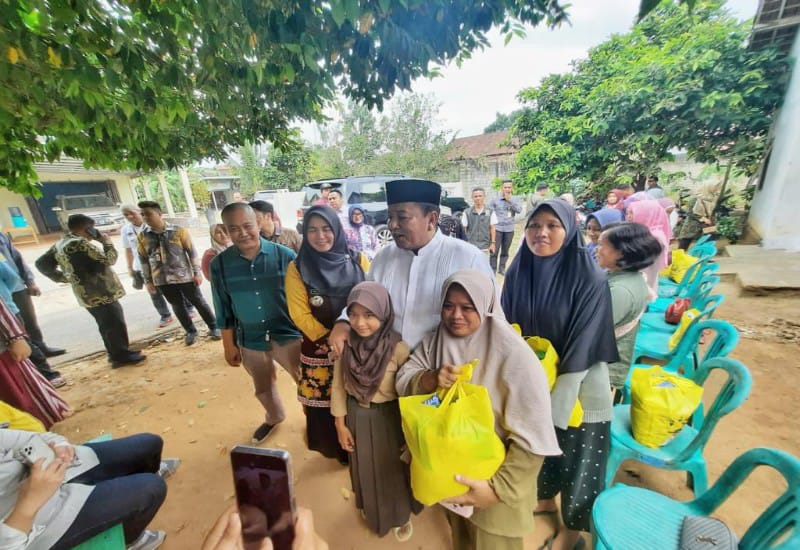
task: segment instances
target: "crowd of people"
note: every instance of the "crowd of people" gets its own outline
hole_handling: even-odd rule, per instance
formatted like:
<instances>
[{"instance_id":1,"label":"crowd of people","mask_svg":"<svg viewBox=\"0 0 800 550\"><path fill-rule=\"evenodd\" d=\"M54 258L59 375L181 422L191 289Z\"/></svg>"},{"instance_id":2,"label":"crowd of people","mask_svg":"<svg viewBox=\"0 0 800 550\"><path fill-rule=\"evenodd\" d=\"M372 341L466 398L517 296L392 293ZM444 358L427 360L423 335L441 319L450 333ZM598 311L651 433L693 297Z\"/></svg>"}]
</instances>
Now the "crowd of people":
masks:
<instances>
[{"instance_id":1,"label":"crowd of people","mask_svg":"<svg viewBox=\"0 0 800 550\"><path fill-rule=\"evenodd\" d=\"M672 235L665 196L639 195L619 189L609 193L606 207L586 218L587 245L575 208L563 198L549 198L546 185L532 196L525 219L523 243L507 268L515 217L523 208L510 182L503 182L501 195L486 205L484 189L473 189L473 204L460 219L467 241L447 236L439 227L440 186L432 181L406 179L387 182L388 226L394 241L379 250L360 206L343 209L341 193L330 186L303 217L302 235L282 226L269 202L231 202L221 213L222 223L210 226L211 248L200 257L187 230L167 223L157 202L122 206L129 223L122 232L128 270L148 290L162 326L176 316L185 330L185 345L194 344L197 333L190 307L205 321L211 338L222 342L222 358L232 367L244 366L265 414L253 433L252 442L261 444L287 416L277 385L276 362L293 378L305 417L306 447L348 467L355 500L366 526L381 537L391 531L400 542L413 535L412 517L423 508L411 492L398 398L450 387L461 373L459 366L478 358L472 382L487 388L495 418L495 431L507 450L503 464L489 480L456 476L465 493L451 502L476 507L470 518L447 511L454 549L523 548L523 537L533 529L533 515L560 515L560 528L548 538L545 548L572 549L582 545L581 532L588 532L592 503L604 487L614 388L619 388L627 375L639 319L654 295L653 276L666 260ZM38 269L53 280L70 283L80 304L95 318L113 368L142 362L146 356L130 349L120 298L124 292L112 268L118 254L108 237L96 231L91 217L72 215L68 233L35 263ZM48 428L69 411L39 367L28 360L34 348L59 353L30 337L32 331L11 305L22 290L31 295L32 276L25 265L16 262L27 283L11 278L0 289L0 399L36 416ZM75 529L88 536L98 530L80 528L84 510L93 509L90 493L107 500L99 486L136 475L151 476L159 470L160 440L148 440L142 457L112 474L64 477L75 454L66 455L58 467L44 468L48 490L40 490L33 516L67 494L82 494L71 516L49 514L41 520L50 525L47 543L72 544ZM9 433L0 467L8 463L15 476L10 494L0 501L0 541L16 541L14 548L38 548L30 512L22 462L13 454L27 436ZM164 485L150 476L135 494L148 499L145 507L126 501L124 519L126 541L138 548L146 526L165 496ZM556 382L551 391L538 357L512 323L526 336L547 338L559 356ZM222 542L239 521L226 512L211 534ZM73 447L55 438L52 443L95 456L101 465L110 460L99 446ZM211 282L214 312L198 290L204 276ZM580 426L569 426L570 413L578 400L584 410ZM697 217L710 219L702 194L691 210ZM33 467L29 487L40 474ZM17 258L6 244L5 257ZM501 289L494 276L505 275ZM114 442L121 450L132 443Z\"/></svg>"}]
</instances>

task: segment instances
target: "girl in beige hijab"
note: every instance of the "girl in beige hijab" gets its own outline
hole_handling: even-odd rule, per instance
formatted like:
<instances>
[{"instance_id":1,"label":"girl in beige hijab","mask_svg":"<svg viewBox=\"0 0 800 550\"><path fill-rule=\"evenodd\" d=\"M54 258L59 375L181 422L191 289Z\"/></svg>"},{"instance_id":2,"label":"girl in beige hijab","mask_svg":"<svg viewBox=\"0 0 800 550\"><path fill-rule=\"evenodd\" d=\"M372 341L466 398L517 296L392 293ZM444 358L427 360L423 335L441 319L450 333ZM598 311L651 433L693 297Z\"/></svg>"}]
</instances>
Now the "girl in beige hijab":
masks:
<instances>
[{"instance_id":1,"label":"girl in beige hijab","mask_svg":"<svg viewBox=\"0 0 800 550\"><path fill-rule=\"evenodd\" d=\"M400 542L408 540L414 534L410 516L421 511L423 506L411 496L408 464L400 459L405 443L395 385L395 376L398 368L409 356L408 346L393 329L394 315L389 292L379 283L367 281L354 286L347 298L347 311L351 332L341 357L334 366L331 399L331 412L334 417L338 440L343 450L349 452L349 467L352 487L355 494L355 503L368 527L381 537L391 529Z\"/></svg>"},{"instance_id":2,"label":"girl in beige hijab","mask_svg":"<svg viewBox=\"0 0 800 550\"><path fill-rule=\"evenodd\" d=\"M536 481L544 456L560 455L551 417L550 396L544 369L533 351L506 321L498 304L491 278L483 272L469 269L458 272L444 282L440 326L425 338L397 374L397 390L401 396L433 392L438 387L451 387L460 371L459 365L478 359L471 382L486 387L490 396L495 419L495 431L506 446L506 459L497 472L488 480L478 480L457 476L457 480L469 488L468 492L450 502L476 507L473 515L468 519L447 510L455 550L523 550L523 536L533 530L532 511L536 504Z\"/></svg>"}]
</instances>

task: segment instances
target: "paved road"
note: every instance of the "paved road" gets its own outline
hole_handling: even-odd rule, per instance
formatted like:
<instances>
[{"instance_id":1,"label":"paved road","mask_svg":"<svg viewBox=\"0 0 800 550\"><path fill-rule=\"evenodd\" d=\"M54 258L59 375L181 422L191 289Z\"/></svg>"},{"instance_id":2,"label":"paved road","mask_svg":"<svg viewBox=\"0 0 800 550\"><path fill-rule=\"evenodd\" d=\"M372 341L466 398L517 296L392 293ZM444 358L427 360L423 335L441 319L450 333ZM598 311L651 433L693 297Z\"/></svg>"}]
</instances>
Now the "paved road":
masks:
<instances>
[{"instance_id":1,"label":"paved road","mask_svg":"<svg viewBox=\"0 0 800 550\"><path fill-rule=\"evenodd\" d=\"M45 244L20 246L19 250L36 275L36 281L42 291L42 296L34 298L38 319L46 341L49 345L66 348L69 353L50 360L51 364L57 365L104 350L94 318L83 308L79 306L70 285L55 283L37 272L34 261L52 245L52 240ZM111 237L121 256L114 267L127 293L121 300L131 342L148 339L160 333L167 333L181 328L177 320L166 329L158 329L159 315L155 310L146 290L136 290L132 287L118 234ZM193 241L200 255L210 246L207 230L192 230ZM205 280L201 290L211 306L211 286ZM199 317L196 322L201 335L205 333L205 325Z\"/></svg>"}]
</instances>

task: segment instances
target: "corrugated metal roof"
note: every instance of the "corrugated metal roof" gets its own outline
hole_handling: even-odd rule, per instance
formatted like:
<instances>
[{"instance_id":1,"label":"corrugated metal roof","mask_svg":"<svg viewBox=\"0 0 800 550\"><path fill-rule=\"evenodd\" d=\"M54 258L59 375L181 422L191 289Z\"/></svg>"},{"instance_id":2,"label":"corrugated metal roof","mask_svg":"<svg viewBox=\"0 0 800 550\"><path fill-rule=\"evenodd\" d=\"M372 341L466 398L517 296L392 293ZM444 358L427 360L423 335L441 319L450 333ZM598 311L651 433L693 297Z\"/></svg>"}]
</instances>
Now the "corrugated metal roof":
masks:
<instances>
[{"instance_id":1,"label":"corrugated metal roof","mask_svg":"<svg viewBox=\"0 0 800 550\"><path fill-rule=\"evenodd\" d=\"M89 169L85 168L82 160L69 157L64 157L53 163L35 163L34 168L38 174L57 173L68 173L98 175L106 175L110 176L123 175L131 177L135 177L142 174L135 171L118 171L103 169L97 169L93 168Z\"/></svg>"}]
</instances>

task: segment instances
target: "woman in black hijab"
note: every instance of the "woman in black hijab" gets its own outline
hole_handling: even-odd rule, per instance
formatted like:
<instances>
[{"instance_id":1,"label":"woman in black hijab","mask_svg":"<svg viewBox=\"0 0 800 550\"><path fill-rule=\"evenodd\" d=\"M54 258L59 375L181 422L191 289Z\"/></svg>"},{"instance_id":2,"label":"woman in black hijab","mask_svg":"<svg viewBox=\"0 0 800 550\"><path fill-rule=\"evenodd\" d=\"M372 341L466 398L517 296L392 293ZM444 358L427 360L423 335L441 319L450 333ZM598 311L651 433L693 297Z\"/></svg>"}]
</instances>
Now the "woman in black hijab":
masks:
<instances>
[{"instance_id":1,"label":"woman in black hijab","mask_svg":"<svg viewBox=\"0 0 800 550\"><path fill-rule=\"evenodd\" d=\"M605 276L586 249L577 223L575 210L565 201L554 199L539 204L528 217L525 230L525 242L507 271L501 299L508 321L521 325L523 335L544 337L552 343L560 358L556 383L551 393L552 415L563 456L546 458L538 480L539 504L535 513L556 513L554 497L561 492L562 516L565 528L548 540L546 547L570 549L579 545L580 531L588 531L592 505L597 494L602 491L609 445L612 406L607 362L618 361L610 294ZM568 427L569 416L578 398L584 410L583 423L577 428Z\"/></svg>"},{"instance_id":2,"label":"woman in black hijab","mask_svg":"<svg viewBox=\"0 0 800 550\"><path fill-rule=\"evenodd\" d=\"M336 320L344 308L351 289L363 279L370 265L365 255L348 248L341 222L335 211L328 206L314 206L305 213L303 224L303 241L296 259L288 265L286 277L286 293L290 317L303 334L301 349L301 375L298 384L298 400L304 405L308 449L317 451L330 458L336 458L343 464L347 464L347 453L339 445L333 417L330 412L331 385L333 378L333 361L329 355L327 337Z\"/></svg>"}]
</instances>

